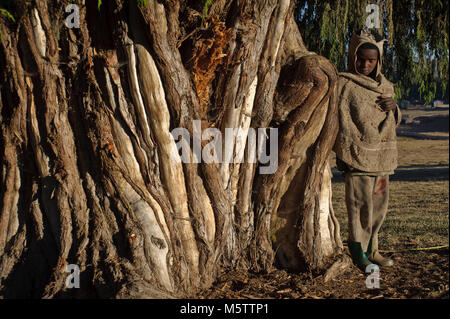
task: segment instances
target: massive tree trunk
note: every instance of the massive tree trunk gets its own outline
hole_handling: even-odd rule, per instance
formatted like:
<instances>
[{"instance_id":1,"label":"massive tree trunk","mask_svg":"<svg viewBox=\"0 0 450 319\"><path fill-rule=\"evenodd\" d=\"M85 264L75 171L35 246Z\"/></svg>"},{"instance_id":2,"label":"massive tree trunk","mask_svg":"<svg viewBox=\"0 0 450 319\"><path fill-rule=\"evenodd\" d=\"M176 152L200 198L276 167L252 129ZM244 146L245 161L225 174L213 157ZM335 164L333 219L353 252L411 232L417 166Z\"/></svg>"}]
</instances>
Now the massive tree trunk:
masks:
<instances>
[{"instance_id":1,"label":"massive tree trunk","mask_svg":"<svg viewBox=\"0 0 450 319\"><path fill-rule=\"evenodd\" d=\"M280 266L297 271L323 272L342 250L338 224L331 207L331 173L327 159L337 132L336 93L337 74L335 68L324 58L306 50L293 16L295 0L214 1L203 24L200 1L140 1L108 0L98 6L97 1L77 1L80 11L80 28L68 28L65 23L67 1L17 1L11 10L16 22L0 16L1 111L0 162L0 295L7 297L184 297L211 285L219 271L231 267L257 271L269 271L276 256ZM257 153L252 161L253 133L263 137L261 128L276 128L266 131L267 150L277 155L276 170L269 170L266 153ZM207 163L212 135L207 132L223 133L222 143L214 151L239 160ZM78 265L81 280L79 289L66 287L68 264ZM227 128L241 128L243 133L234 139L226 138ZM178 127L187 129L184 142L172 132L184 132Z\"/></svg>"}]
</instances>

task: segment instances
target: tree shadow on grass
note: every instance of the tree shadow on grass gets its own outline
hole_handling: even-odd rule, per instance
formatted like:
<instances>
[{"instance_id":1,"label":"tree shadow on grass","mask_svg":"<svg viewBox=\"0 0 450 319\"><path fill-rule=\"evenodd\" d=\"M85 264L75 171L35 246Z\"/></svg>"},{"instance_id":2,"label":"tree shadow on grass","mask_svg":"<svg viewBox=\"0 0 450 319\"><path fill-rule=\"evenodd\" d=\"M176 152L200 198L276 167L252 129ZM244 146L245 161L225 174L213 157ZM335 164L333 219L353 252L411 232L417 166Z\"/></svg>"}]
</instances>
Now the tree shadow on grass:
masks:
<instances>
[{"instance_id":1,"label":"tree shadow on grass","mask_svg":"<svg viewBox=\"0 0 450 319\"><path fill-rule=\"evenodd\" d=\"M449 181L449 164L437 164L439 165L420 166L416 165L406 166L401 166L396 169L394 175L390 175L390 181L403 181L412 182L435 181ZM332 170L333 176L332 183L345 183L345 175L341 172L334 168Z\"/></svg>"}]
</instances>

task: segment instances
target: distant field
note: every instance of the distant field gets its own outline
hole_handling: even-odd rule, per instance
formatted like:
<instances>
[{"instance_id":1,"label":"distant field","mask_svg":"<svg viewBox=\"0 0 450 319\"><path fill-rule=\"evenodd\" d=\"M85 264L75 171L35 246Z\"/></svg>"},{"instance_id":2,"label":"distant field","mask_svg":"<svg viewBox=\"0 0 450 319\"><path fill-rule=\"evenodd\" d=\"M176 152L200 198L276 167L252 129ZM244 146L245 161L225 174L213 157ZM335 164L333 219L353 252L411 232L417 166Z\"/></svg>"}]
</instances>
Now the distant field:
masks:
<instances>
[{"instance_id":1,"label":"distant field","mask_svg":"<svg viewBox=\"0 0 450 319\"><path fill-rule=\"evenodd\" d=\"M449 109L439 108L410 108L412 109L402 110L402 124L398 127L397 132L399 136L412 137L421 139L444 140L449 140Z\"/></svg>"},{"instance_id":2,"label":"distant field","mask_svg":"<svg viewBox=\"0 0 450 319\"><path fill-rule=\"evenodd\" d=\"M443 108L435 107L437 108L425 107L416 106L414 107L410 107L407 109L402 109L401 111L404 116L411 116L415 117L422 116L435 116L448 115L449 113L449 108Z\"/></svg>"},{"instance_id":3,"label":"distant field","mask_svg":"<svg viewBox=\"0 0 450 319\"><path fill-rule=\"evenodd\" d=\"M435 127L439 136L447 136L447 139L431 140L406 137L398 137L399 166L395 175L391 176L389 212L380 233L380 249L389 250L445 245L449 245L449 151L448 128L448 110L444 111L405 110L403 114L412 118L427 116L432 116L436 121L426 121L427 127ZM333 206L337 217L340 222L342 239L346 242L347 236L347 217L344 193L344 181L340 173L334 170L333 187ZM333 156L331 163L332 167L336 164ZM447 117L446 124L441 121L443 117ZM409 127L420 125L417 121ZM407 125L403 125L403 129L408 129ZM434 133L427 129L427 133Z\"/></svg>"}]
</instances>

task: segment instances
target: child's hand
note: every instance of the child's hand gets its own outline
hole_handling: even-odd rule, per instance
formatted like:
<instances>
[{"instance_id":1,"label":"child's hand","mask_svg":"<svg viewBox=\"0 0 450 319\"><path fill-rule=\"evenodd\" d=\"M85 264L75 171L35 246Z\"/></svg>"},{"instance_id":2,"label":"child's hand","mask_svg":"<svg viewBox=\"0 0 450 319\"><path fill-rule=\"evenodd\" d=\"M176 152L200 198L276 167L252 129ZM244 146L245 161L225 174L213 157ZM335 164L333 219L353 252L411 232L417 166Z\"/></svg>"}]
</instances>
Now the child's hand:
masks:
<instances>
[{"instance_id":1,"label":"child's hand","mask_svg":"<svg viewBox=\"0 0 450 319\"><path fill-rule=\"evenodd\" d=\"M382 95L381 94L376 102L378 104L379 104L382 109L386 112L393 110L396 108L396 104L393 98L391 97L387 97Z\"/></svg>"}]
</instances>

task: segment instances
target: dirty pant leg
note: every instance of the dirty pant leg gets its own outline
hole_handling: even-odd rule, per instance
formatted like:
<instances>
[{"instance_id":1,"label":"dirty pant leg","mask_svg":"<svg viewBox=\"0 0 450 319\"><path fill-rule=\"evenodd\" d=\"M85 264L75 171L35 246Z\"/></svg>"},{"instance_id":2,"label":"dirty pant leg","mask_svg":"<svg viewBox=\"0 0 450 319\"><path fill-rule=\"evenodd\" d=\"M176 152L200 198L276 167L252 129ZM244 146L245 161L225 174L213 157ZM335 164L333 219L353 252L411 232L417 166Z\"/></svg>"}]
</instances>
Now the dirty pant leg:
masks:
<instances>
[{"instance_id":1,"label":"dirty pant leg","mask_svg":"<svg viewBox=\"0 0 450 319\"><path fill-rule=\"evenodd\" d=\"M367 251L370 239L372 238L372 252L378 249L378 234L387 212L388 202L388 175L384 176L374 176L346 174L346 182L345 191L348 216L349 234L348 241L360 242L364 251Z\"/></svg>"},{"instance_id":2,"label":"dirty pant leg","mask_svg":"<svg viewBox=\"0 0 450 319\"><path fill-rule=\"evenodd\" d=\"M388 209L389 191L389 174L384 176L376 176L375 182L375 186L372 199L373 203L372 228L372 256L378 249L378 234L387 214Z\"/></svg>"}]
</instances>

